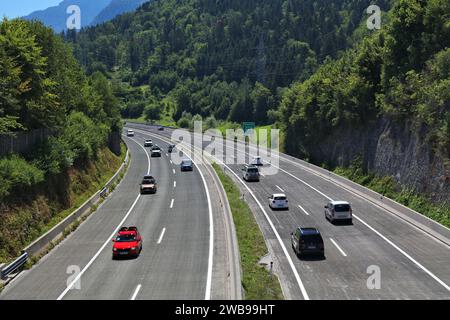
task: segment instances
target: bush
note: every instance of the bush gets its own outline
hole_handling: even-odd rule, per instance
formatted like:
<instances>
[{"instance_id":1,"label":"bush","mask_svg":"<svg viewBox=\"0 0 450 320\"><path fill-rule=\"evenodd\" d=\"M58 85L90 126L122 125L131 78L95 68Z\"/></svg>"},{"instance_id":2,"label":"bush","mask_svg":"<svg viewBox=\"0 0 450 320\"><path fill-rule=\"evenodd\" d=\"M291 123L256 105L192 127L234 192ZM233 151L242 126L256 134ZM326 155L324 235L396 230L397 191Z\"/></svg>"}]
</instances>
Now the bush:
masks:
<instances>
[{"instance_id":1,"label":"bush","mask_svg":"<svg viewBox=\"0 0 450 320\"><path fill-rule=\"evenodd\" d=\"M13 155L11 156L0 160L0 199L4 198L10 194L11 190L18 188L30 187L44 181L44 172L33 165L28 163L26 160L17 155Z\"/></svg>"},{"instance_id":2,"label":"bush","mask_svg":"<svg viewBox=\"0 0 450 320\"><path fill-rule=\"evenodd\" d=\"M177 125L181 128L188 129L190 127L190 123L191 123L189 119L185 117L183 117L178 120Z\"/></svg>"}]
</instances>

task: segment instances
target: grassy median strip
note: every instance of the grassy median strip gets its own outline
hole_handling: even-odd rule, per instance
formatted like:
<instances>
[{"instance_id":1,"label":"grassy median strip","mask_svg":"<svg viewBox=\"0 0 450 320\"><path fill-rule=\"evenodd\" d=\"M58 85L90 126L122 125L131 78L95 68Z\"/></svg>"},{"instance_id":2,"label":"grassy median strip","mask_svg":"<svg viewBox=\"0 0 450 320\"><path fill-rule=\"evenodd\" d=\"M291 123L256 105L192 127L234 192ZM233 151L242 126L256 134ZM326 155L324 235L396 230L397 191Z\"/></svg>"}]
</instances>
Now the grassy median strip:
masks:
<instances>
[{"instance_id":1,"label":"grassy median strip","mask_svg":"<svg viewBox=\"0 0 450 320\"><path fill-rule=\"evenodd\" d=\"M245 292L245 300L280 300L284 299L279 281L275 275L271 276L267 270L258 264L259 260L268 253L268 251L265 240L249 207L246 202L241 199L241 194L238 187L234 183L231 178L227 176L217 164L212 164L217 173L226 192L231 208L239 245L240 254L243 273L242 282Z\"/></svg>"}]
</instances>

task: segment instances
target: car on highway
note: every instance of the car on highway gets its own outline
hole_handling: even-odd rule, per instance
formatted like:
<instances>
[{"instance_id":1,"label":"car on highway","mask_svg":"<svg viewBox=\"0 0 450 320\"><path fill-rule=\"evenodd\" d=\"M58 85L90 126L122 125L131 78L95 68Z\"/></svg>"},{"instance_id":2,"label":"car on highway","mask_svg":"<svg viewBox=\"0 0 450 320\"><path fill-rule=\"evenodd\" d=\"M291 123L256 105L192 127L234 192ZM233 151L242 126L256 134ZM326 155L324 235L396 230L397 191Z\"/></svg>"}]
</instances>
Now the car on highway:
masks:
<instances>
[{"instance_id":1,"label":"car on highway","mask_svg":"<svg viewBox=\"0 0 450 320\"><path fill-rule=\"evenodd\" d=\"M310 255L319 255L324 258L325 252L324 243L323 239L319 230L315 228L302 228L298 227L291 235L291 239L292 247L297 256Z\"/></svg>"},{"instance_id":2,"label":"car on highway","mask_svg":"<svg viewBox=\"0 0 450 320\"><path fill-rule=\"evenodd\" d=\"M260 156L257 156L253 158L250 164L254 166L263 166L263 162Z\"/></svg>"},{"instance_id":3,"label":"car on highway","mask_svg":"<svg viewBox=\"0 0 450 320\"><path fill-rule=\"evenodd\" d=\"M288 210L289 208L288 200L285 194L280 194L282 193L278 194L273 194L273 195L269 197L269 207L273 210Z\"/></svg>"},{"instance_id":4,"label":"car on highway","mask_svg":"<svg viewBox=\"0 0 450 320\"><path fill-rule=\"evenodd\" d=\"M144 147L153 147L153 141L150 139L148 139L144 141Z\"/></svg>"},{"instance_id":5,"label":"car on highway","mask_svg":"<svg viewBox=\"0 0 450 320\"><path fill-rule=\"evenodd\" d=\"M134 137L135 136L135 132L132 130L127 130L127 137Z\"/></svg>"},{"instance_id":6,"label":"car on highway","mask_svg":"<svg viewBox=\"0 0 450 320\"><path fill-rule=\"evenodd\" d=\"M160 126L159 128L158 126L158 131L164 131L164 127Z\"/></svg>"},{"instance_id":7,"label":"car on highway","mask_svg":"<svg viewBox=\"0 0 450 320\"><path fill-rule=\"evenodd\" d=\"M330 201L325 207L325 218L331 222L332 224L336 221L343 221L347 222L351 224L353 220L352 213L352 209L350 203L345 201Z\"/></svg>"},{"instance_id":8,"label":"car on highway","mask_svg":"<svg viewBox=\"0 0 450 320\"><path fill-rule=\"evenodd\" d=\"M242 170L243 172L243 179L248 182L252 181L259 182L260 180L260 175L258 167L257 167L253 165L245 165Z\"/></svg>"},{"instance_id":9,"label":"car on highway","mask_svg":"<svg viewBox=\"0 0 450 320\"><path fill-rule=\"evenodd\" d=\"M176 146L174 145L169 145L168 149L168 153L172 153Z\"/></svg>"},{"instance_id":10,"label":"car on highway","mask_svg":"<svg viewBox=\"0 0 450 320\"><path fill-rule=\"evenodd\" d=\"M156 179L152 176L144 176L144 177L140 185L140 193L143 194L148 194L146 193L155 194L157 191L157 184Z\"/></svg>"},{"instance_id":11,"label":"car on highway","mask_svg":"<svg viewBox=\"0 0 450 320\"><path fill-rule=\"evenodd\" d=\"M161 148L157 146L153 146L151 150L151 157L160 157L162 156L162 152Z\"/></svg>"},{"instance_id":12,"label":"car on highway","mask_svg":"<svg viewBox=\"0 0 450 320\"><path fill-rule=\"evenodd\" d=\"M193 171L193 164L192 160L188 159L183 159L180 166L182 172L183 171Z\"/></svg>"},{"instance_id":13,"label":"car on highway","mask_svg":"<svg viewBox=\"0 0 450 320\"><path fill-rule=\"evenodd\" d=\"M138 257L142 250L142 244L143 240L137 228L138 227L122 227L113 241L113 250L112 258L115 259L123 257Z\"/></svg>"}]
</instances>

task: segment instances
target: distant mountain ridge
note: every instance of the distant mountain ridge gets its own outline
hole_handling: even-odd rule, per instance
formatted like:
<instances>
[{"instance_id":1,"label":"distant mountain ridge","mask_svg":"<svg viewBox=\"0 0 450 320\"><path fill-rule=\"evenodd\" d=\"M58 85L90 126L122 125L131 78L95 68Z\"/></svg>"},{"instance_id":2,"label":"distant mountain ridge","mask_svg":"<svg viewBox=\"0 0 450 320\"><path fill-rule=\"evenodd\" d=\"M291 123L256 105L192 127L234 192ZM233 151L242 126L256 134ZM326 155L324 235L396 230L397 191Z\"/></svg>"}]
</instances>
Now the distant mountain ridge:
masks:
<instances>
[{"instance_id":1,"label":"distant mountain ridge","mask_svg":"<svg viewBox=\"0 0 450 320\"><path fill-rule=\"evenodd\" d=\"M102 23L112 19L116 16L126 12L132 11L138 8L142 4L149 0L67 0L63 0L59 5L47 8L48 9L36 11L22 18L29 20L38 20L50 27L57 33L67 30L67 19L71 16L67 12L67 8L72 5L80 6L81 12L81 27L85 27Z\"/></svg>"},{"instance_id":2,"label":"distant mountain ridge","mask_svg":"<svg viewBox=\"0 0 450 320\"><path fill-rule=\"evenodd\" d=\"M133 11L137 9L141 5L150 0L112 0L111 3L100 12L91 23L92 26L111 20L117 16L124 13Z\"/></svg>"}]
</instances>

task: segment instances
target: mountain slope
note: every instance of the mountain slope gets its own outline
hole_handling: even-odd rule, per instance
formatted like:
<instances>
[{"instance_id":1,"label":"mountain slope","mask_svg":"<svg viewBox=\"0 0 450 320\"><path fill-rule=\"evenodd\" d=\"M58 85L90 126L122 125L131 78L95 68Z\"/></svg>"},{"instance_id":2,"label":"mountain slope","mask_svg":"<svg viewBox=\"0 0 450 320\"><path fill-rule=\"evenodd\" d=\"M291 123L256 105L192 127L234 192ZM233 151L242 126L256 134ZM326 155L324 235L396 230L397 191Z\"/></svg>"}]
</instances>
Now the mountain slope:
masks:
<instances>
[{"instance_id":1,"label":"mountain slope","mask_svg":"<svg viewBox=\"0 0 450 320\"><path fill-rule=\"evenodd\" d=\"M95 25L111 20L118 15L136 10L141 5L150 0L112 0L110 4L101 11L94 19L89 25Z\"/></svg>"},{"instance_id":2,"label":"mountain slope","mask_svg":"<svg viewBox=\"0 0 450 320\"><path fill-rule=\"evenodd\" d=\"M248 120L263 123L268 122L268 111L275 108L279 96L277 88L288 87L294 80L306 80L328 56L335 57L352 44L351 36L367 17L365 9L371 4L370 0L326 0L315 1L293 0L218 1L206 0L191 0L187 1L165 0L144 4L139 11L118 17L110 22L82 32L73 40L77 57L89 72L118 70L118 77L134 86L150 85L152 97L147 102L160 101L162 96L172 96L176 102L175 120L179 119L184 111L239 122ZM377 1L383 10L390 9L390 0Z\"/></svg>"},{"instance_id":3,"label":"mountain slope","mask_svg":"<svg viewBox=\"0 0 450 320\"><path fill-rule=\"evenodd\" d=\"M47 9L34 12L24 18L28 20L38 20L50 27L56 32L60 32L67 29L66 23L70 14L67 14L67 8L72 5L76 5L80 7L81 11L81 23L82 27L89 25L94 19L106 6L110 4L111 0L64 0L57 6L47 8Z\"/></svg>"}]
</instances>

